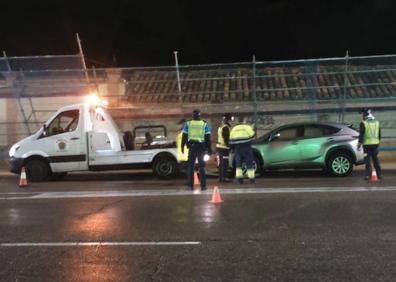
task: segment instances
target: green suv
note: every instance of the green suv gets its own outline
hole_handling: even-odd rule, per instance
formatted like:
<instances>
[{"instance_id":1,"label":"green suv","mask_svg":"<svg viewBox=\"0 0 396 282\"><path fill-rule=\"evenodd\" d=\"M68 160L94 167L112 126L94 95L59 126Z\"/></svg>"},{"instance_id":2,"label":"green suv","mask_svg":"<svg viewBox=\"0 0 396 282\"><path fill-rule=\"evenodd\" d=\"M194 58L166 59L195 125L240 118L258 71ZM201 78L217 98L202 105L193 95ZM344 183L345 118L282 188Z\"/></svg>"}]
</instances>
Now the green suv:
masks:
<instances>
[{"instance_id":1,"label":"green suv","mask_svg":"<svg viewBox=\"0 0 396 282\"><path fill-rule=\"evenodd\" d=\"M261 173L268 169L297 169L318 168L323 169L330 174L334 176L348 176L352 171L354 165L364 164L364 160L363 151L358 149L358 132L352 128L346 125L329 123L296 123L279 127L253 141L253 150L257 173Z\"/></svg>"}]
</instances>

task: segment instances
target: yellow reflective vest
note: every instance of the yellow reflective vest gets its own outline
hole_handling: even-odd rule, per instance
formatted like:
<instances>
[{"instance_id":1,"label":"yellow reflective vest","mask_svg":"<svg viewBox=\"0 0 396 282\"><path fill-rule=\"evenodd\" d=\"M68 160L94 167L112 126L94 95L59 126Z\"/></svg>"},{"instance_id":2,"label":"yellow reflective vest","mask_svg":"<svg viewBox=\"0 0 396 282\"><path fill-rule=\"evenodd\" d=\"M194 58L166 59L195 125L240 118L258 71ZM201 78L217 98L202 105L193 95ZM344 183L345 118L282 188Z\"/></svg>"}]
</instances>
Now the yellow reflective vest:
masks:
<instances>
[{"instance_id":1,"label":"yellow reflective vest","mask_svg":"<svg viewBox=\"0 0 396 282\"><path fill-rule=\"evenodd\" d=\"M379 136L379 132L380 126L378 121L376 120L372 120L374 121L363 121L364 127L365 127L363 139L363 145L377 145L380 143Z\"/></svg>"},{"instance_id":2,"label":"yellow reflective vest","mask_svg":"<svg viewBox=\"0 0 396 282\"><path fill-rule=\"evenodd\" d=\"M218 128L218 141L216 145L216 148L220 148L229 149L229 147L227 146L223 137L223 129L226 127L231 127L227 124L221 124L223 125Z\"/></svg>"},{"instance_id":3,"label":"yellow reflective vest","mask_svg":"<svg viewBox=\"0 0 396 282\"><path fill-rule=\"evenodd\" d=\"M176 139L177 155L177 157L179 162L188 161L188 150L187 146L184 146L184 153L182 153L181 148L183 132L181 132L177 135Z\"/></svg>"},{"instance_id":4,"label":"yellow reflective vest","mask_svg":"<svg viewBox=\"0 0 396 282\"><path fill-rule=\"evenodd\" d=\"M188 141L192 141L203 142L205 141L205 121L201 120L192 120L188 121Z\"/></svg>"},{"instance_id":5,"label":"yellow reflective vest","mask_svg":"<svg viewBox=\"0 0 396 282\"><path fill-rule=\"evenodd\" d=\"M248 124L238 124L231 129L230 138L230 143L232 144L236 144L250 142L254 136L255 134L253 128Z\"/></svg>"}]
</instances>

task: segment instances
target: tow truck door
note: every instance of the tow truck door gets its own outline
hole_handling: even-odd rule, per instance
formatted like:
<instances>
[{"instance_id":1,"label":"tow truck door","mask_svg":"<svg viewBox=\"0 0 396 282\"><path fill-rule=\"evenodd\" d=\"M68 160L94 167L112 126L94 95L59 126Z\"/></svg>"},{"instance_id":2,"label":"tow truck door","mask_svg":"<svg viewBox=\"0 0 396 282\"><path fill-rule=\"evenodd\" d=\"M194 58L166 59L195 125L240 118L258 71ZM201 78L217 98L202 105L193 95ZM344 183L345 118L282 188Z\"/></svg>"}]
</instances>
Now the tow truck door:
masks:
<instances>
[{"instance_id":1,"label":"tow truck door","mask_svg":"<svg viewBox=\"0 0 396 282\"><path fill-rule=\"evenodd\" d=\"M45 146L45 148L49 156L48 158L53 172L63 172L84 169L86 162L85 136L83 132L83 123L80 117L81 109L70 109L61 112L48 124L45 136L42 136Z\"/></svg>"}]
</instances>

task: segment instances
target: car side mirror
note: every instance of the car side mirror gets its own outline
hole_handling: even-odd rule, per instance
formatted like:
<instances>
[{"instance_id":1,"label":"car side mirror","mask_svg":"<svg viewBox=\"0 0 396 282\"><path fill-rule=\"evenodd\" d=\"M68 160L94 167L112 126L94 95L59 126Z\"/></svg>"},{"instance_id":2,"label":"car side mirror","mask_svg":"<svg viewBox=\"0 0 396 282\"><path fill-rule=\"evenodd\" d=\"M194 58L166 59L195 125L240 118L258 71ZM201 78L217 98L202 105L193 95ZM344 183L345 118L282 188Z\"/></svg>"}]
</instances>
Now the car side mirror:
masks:
<instances>
[{"instance_id":1,"label":"car side mirror","mask_svg":"<svg viewBox=\"0 0 396 282\"><path fill-rule=\"evenodd\" d=\"M280 137L280 133L277 133L275 134L270 137L270 141L272 141L278 139Z\"/></svg>"},{"instance_id":2,"label":"car side mirror","mask_svg":"<svg viewBox=\"0 0 396 282\"><path fill-rule=\"evenodd\" d=\"M43 136L48 136L48 128L45 123L44 125L43 123L43 128L42 126L43 130L43 134L42 132Z\"/></svg>"}]
</instances>

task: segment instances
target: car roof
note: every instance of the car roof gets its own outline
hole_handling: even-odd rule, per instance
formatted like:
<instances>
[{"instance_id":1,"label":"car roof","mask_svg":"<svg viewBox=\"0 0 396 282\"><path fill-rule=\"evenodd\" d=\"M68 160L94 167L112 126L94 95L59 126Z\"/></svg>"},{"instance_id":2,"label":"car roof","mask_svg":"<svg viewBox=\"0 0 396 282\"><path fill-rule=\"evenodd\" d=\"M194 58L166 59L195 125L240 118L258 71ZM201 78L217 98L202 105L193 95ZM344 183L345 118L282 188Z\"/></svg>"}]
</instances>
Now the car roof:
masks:
<instances>
[{"instance_id":1,"label":"car roof","mask_svg":"<svg viewBox=\"0 0 396 282\"><path fill-rule=\"evenodd\" d=\"M290 123L284 124L278 127L292 126L296 126L313 125L329 126L338 127L350 127L346 124L335 123L325 122L312 122L308 121L310 122L302 122Z\"/></svg>"}]
</instances>

